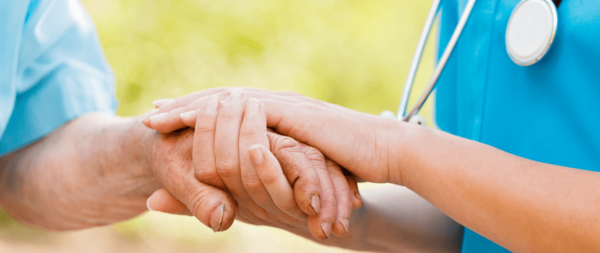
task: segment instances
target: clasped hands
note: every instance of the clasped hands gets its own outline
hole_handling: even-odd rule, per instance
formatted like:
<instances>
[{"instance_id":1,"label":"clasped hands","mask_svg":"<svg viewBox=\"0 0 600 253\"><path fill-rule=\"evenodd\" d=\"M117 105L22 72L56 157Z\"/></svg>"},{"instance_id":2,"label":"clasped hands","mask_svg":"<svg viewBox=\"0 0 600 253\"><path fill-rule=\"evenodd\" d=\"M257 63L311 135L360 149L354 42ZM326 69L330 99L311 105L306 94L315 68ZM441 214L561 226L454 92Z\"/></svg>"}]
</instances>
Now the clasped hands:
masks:
<instances>
[{"instance_id":1,"label":"clasped hands","mask_svg":"<svg viewBox=\"0 0 600 253\"><path fill-rule=\"evenodd\" d=\"M247 88L234 90L221 88L197 92L175 100L166 100L156 103L157 109L146 114L141 117L145 125L162 133L154 136L159 143L152 152L155 175L164 188L157 191L148 199L148 208L167 213L192 215L216 232L228 230L235 219L255 225L267 225L289 230L308 228L316 239L328 239L331 233L341 236L348 234L351 212L362 205L355 178L336 163L325 156L317 149L267 129L267 118L264 105L259 99L283 100L288 103L307 103L324 107L332 105L291 93L270 92Z\"/></svg>"}]
</instances>

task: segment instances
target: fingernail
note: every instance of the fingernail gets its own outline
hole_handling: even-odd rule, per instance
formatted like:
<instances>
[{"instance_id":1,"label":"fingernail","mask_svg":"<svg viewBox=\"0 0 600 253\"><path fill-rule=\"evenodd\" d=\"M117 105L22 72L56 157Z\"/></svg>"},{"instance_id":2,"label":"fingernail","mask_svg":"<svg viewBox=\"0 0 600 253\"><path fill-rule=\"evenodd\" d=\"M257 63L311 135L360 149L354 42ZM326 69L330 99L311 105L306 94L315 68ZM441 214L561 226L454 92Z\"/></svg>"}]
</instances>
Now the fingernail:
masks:
<instances>
[{"instance_id":1,"label":"fingernail","mask_svg":"<svg viewBox=\"0 0 600 253\"><path fill-rule=\"evenodd\" d=\"M150 121L153 122L159 122L165 120L167 117L167 113L162 113L158 114L154 116L150 117Z\"/></svg>"},{"instance_id":2,"label":"fingernail","mask_svg":"<svg viewBox=\"0 0 600 253\"><path fill-rule=\"evenodd\" d=\"M320 200L318 196L317 195L313 195L311 199L311 205L315 212L318 214L320 213Z\"/></svg>"},{"instance_id":3,"label":"fingernail","mask_svg":"<svg viewBox=\"0 0 600 253\"><path fill-rule=\"evenodd\" d=\"M211 217L215 217L215 216L219 217L218 224L212 226L212 228L215 233L220 231L219 230L223 219L224 211L224 206L223 204L218 207L217 207L213 213L213 216Z\"/></svg>"},{"instance_id":4,"label":"fingernail","mask_svg":"<svg viewBox=\"0 0 600 253\"><path fill-rule=\"evenodd\" d=\"M184 122L186 121L190 121L194 120L195 117L196 119L196 111L189 111L191 112L187 112L180 114L180 116Z\"/></svg>"},{"instance_id":5,"label":"fingernail","mask_svg":"<svg viewBox=\"0 0 600 253\"><path fill-rule=\"evenodd\" d=\"M218 97L214 95L213 95L209 97L204 106L203 110L205 113L214 114L218 112L220 105L220 101Z\"/></svg>"},{"instance_id":6,"label":"fingernail","mask_svg":"<svg viewBox=\"0 0 600 253\"><path fill-rule=\"evenodd\" d=\"M151 128L151 122L149 118L146 118L142 120L142 123L147 127Z\"/></svg>"},{"instance_id":7,"label":"fingernail","mask_svg":"<svg viewBox=\"0 0 600 253\"><path fill-rule=\"evenodd\" d=\"M175 101L175 99L158 99L160 100L153 101L152 104L157 108L158 108L164 105L173 101Z\"/></svg>"},{"instance_id":8,"label":"fingernail","mask_svg":"<svg viewBox=\"0 0 600 253\"><path fill-rule=\"evenodd\" d=\"M154 109L150 111L146 113L145 113L139 117L142 118L143 120L147 120L150 116L151 115L157 114L155 113L160 110L158 109Z\"/></svg>"},{"instance_id":9,"label":"fingernail","mask_svg":"<svg viewBox=\"0 0 600 253\"><path fill-rule=\"evenodd\" d=\"M249 149L249 153L252 160L255 165L260 165L263 161L263 155L261 151L259 143L254 145L252 145Z\"/></svg>"},{"instance_id":10,"label":"fingernail","mask_svg":"<svg viewBox=\"0 0 600 253\"><path fill-rule=\"evenodd\" d=\"M150 206L150 196L147 200L147 204L146 202L147 206L147 209L150 211L154 211Z\"/></svg>"},{"instance_id":11,"label":"fingernail","mask_svg":"<svg viewBox=\"0 0 600 253\"><path fill-rule=\"evenodd\" d=\"M260 105L258 100L254 99L250 99L247 103L246 114L247 112L248 116L252 116L258 113Z\"/></svg>"},{"instance_id":12,"label":"fingernail","mask_svg":"<svg viewBox=\"0 0 600 253\"><path fill-rule=\"evenodd\" d=\"M323 233L326 235L327 239L329 238L332 226L330 223L322 223L321 226Z\"/></svg>"},{"instance_id":13,"label":"fingernail","mask_svg":"<svg viewBox=\"0 0 600 253\"><path fill-rule=\"evenodd\" d=\"M237 89L234 89L230 96L228 97L227 101L230 103L236 103L241 101L244 99L244 95L243 91L239 88L235 88Z\"/></svg>"},{"instance_id":14,"label":"fingernail","mask_svg":"<svg viewBox=\"0 0 600 253\"><path fill-rule=\"evenodd\" d=\"M345 229L347 235L349 232L349 219L341 219L340 223L342 224Z\"/></svg>"}]
</instances>

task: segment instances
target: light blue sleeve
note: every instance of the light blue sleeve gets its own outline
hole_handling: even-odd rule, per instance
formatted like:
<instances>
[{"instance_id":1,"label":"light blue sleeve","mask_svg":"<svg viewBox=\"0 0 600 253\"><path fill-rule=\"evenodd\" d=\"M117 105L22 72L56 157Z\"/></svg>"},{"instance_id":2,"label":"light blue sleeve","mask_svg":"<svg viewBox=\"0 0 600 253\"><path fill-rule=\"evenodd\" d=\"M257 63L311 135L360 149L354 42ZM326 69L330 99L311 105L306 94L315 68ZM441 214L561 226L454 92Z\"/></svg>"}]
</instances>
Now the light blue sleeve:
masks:
<instances>
[{"instance_id":1,"label":"light blue sleeve","mask_svg":"<svg viewBox=\"0 0 600 253\"><path fill-rule=\"evenodd\" d=\"M80 3L76 0L0 0L0 37L9 39L0 41L0 156L25 146L47 135L74 118L90 112L103 112L114 113L118 104L114 96L114 76L105 58L93 23Z\"/></svg>"}]
</instances>

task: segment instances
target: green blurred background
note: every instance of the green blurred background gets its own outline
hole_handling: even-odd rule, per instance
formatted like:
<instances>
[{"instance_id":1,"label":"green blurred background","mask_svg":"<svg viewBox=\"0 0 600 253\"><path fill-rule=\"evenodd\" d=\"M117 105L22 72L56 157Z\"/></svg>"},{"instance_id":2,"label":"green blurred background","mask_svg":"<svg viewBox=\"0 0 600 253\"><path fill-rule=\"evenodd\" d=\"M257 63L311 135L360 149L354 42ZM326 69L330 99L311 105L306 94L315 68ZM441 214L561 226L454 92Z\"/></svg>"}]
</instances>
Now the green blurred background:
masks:
<instances>
[{"instance_id":1,"label":"green blurred background","mask_svg":"<svg viewBox=\"0 0 600 253\"><path fill-rule=\"evenodd\" d=\"M151 101L162 98L178 97L195 91L216 87L248 86L279 91L292 91L357 110L377 114L384 110L396 110L408 70L431 0L232 0L81 0L97 26L105 53L116 74L117 96L120 102L118 114L124 116L135 116L152 109ZM0 252L308 252L345 252L341 250L321 246L283 231L264 227L255 227L238 222L227 232L216 234L192 218L155 213L147 213L136 219L109 227L64 233L49 233L25 227L0 212ZM434 61L435 39L431 39L426 48L416 82L414 100L431 75ZM431 110L429 102L421 113L429 119Z\"/></svg>"}]
</instances>

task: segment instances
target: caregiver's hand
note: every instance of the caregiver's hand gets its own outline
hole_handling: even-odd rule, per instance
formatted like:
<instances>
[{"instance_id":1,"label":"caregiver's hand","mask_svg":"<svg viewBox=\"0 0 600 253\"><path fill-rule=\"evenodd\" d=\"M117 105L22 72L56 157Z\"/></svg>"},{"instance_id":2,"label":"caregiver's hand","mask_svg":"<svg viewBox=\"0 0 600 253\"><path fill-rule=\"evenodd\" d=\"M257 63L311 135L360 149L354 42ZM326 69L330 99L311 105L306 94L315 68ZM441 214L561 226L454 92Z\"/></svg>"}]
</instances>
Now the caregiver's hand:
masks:
<instances>
[{"instance_id":1,"label":"caregiver's hand","mask_svg":"<svg viewBox=\"0 0 600 253\"><path fill-rule=\"evenodd\" d=\"M205 102L208 97L215 94L221 100L226 100L232 94L235 89L229 88L214 88L210 89L191 93L175 99L163 99L152 102L158 108L139 117L147 127L151 128L163 133L169 133L176 130L189 127L182 121L181 114L198 110ZM338 108L342 110L350 110L345 108L314 99L292 92L279 92L256 89L257 88L235 88L242 90L247 98L264 99L273 99L277 100L281 99L289 103L308 103L320 106Z\"/></svg>"},{"instance_id":2,"label":"caregiver's hand","mask_svg":"<svg viewBox=\"0 0 600 253\"><path fill-rule=\"evenodd\" d=\"M397 157L403 153L403 143L390 143L393 136L399 134L410 135L416 132L411 130L421 127L377 116L359 112L289 92L274 92L248 88L244 88L244 93L253 98L258 98L265 104L268 117L268 126L274 128L279 133L293 138L318 149L327 157L333 160L363 180L374 182L390 182L403 185L401 173L402 166L397 162L402 160ZM160 104L159 109L142 116L145 125L163 132L169 132L187 126L179 115L182 113L196 110L208 94L216 94L221 97L229 95L228 90L219 90L215 89L195 93ZM398 124L403 126L403 131L398 131Z\"/></svg>"},{"instance_id":3,"label":"caregiver's hand","mask_svg":"<svg viewBox=\"0 0 600 253\"><path fill-rule=\"evenodd\" d=\"M288 136L305 143L318 149L327 157L333 160L363 180L378 183L391 183L404 185L401 171L405 169L400 163L407 159L412 159L403 142L393 142L393 140L402 140L402 137L421 133L416 129L424 127L351 110L332 107L326 107L305 103L287 103L283 97L276 100L270 99L261 100L266 109L268 126L280 134Z\"/></svg>"},{"instance_id":4,"label":"caregiver's hand","mask_svg":"<svg viewBox=\"0 0 600 253\"><path fill-rule=\"evenodd\" d=\"M308 225L313 235L319 239L328 238L333 226L333 233L337 235L347 234L350 215L354 196L358 196L354 177L345 177L338 166L333 161L326 164L323 155L315 149L298 143L291 139L273 134L269 134L270 142L267 138L265 110L257 100L249 100L247 109L243 93L239 90L232 94L224 105L220 107L218 96L213 96L198 103L202 109L196 112L189 124L196 127L193 156L196 169L196 177L202 181L222 189L228 189L239 204L238 218L248 223L268 225L284 228L301 227L307 224L301 220L309 213ZM166 191L159 191L150 198L149 203L153 209L173 213L181 213ZM262 149L256 147L252 150L266 150L264 164L253 164L248 152L251 145L257 143L263 145ZM277 161L265 147L271 147L278 156L283 166L283 172ZM347 180L352 182L352 195ZM360 200L355 200L355 207L360 206ZM178 205L181 210L183 205Z\"/></svg>"}]
</instances>

